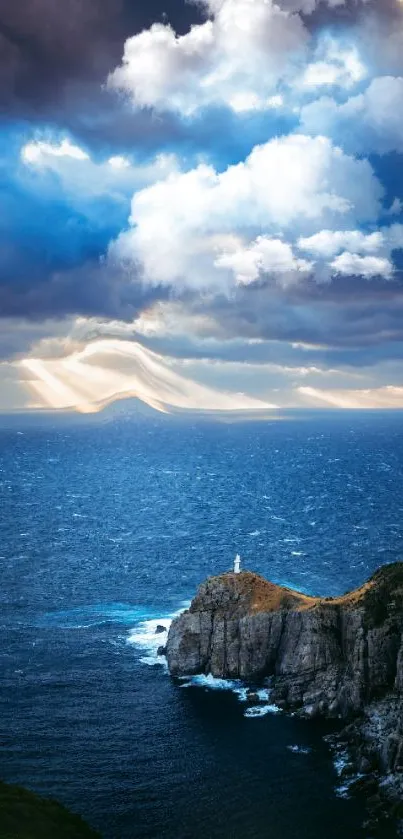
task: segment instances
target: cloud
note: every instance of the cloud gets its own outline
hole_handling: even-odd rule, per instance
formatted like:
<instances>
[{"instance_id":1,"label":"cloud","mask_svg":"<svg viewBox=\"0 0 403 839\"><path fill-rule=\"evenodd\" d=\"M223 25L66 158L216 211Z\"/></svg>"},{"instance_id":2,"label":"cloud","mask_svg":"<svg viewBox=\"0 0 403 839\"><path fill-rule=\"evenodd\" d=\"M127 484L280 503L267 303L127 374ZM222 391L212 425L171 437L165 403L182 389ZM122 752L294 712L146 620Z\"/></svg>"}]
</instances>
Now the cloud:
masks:
<instances>
[{"instance_id":1,"label":"cloud","mask_svg":"<svg viewBox=\"0 0 403 839\"><path fill-rule=\"evenodd\" d=\"M150 20L160 18L165 10L180 31L201 18L197 6L171 0L164 0L163 6L156 0L148 0L147 4L131 3L120 0L68 0L58 4L51 0L19 0L15 3L0 0L0 98L9 111L38 117L38 112L51 114L60 102L64 107L70 95L77 95L77 87L84 86L93 94L111 68L115 66L121 54L122 44L129 35L149 25Z\"/></svg>"},{"instance_id":2,"label":"cloud","mask_svg":"<svg viewBox=\"0 0 403 839\"><path fill-rule=\"evenodd\" d=\"M359 276L368 279L375 277L382 277L387 280L392 278L394 271L394 266L390 258L393 251L403 248L403 225L395 224L388 227L383 227L372 233L365 234L358 230L342 231L323 230L307 238L301 237L298 241L298 248L325 260L334 257L333 261L326 263L334 273L349 276Z\"/></svg>"},{"instance_id":3,"label":"cloud","mask_svg":"<svg viewBox=\"0 0 403 839\"><path fill-rule=\"evenodd\" d=\"M46 135L38 133L18 146L14 137L14 150L5 154L0 167L2 186L0 197L0 308L3 316L25 317L33 319L63 317L76 314L95 314L129 318L139 311L137 307L150 297L150 291L133 282L135 275L133 270L130 277L106 265L104 258L109 243L125 225L133 192L175 171L176 161L173 154L161 154L149 160L138 161L130 157L106 154L98 160L87 150L66 136L56 138L48 131Z\"/></svg>"},{"instance_id":4,"label":"cloud","mask_svg":"<svg viewBox=\"0 0 403 839\"><path fill-rule=\"evenodd\" d=\"M354 367L374 364L385 358L401 358L403 353L403 284L397 279L391 282L380 277L363 284L363 279L340 275L335 282L319 286L313 282L302 285L275 286L271 285L239 286L230 296L221 293L197 295L180 301L153 305L141 316L138 328L146 337L146 342L164 352L184 354L209 355L219 354L223 358L244 357L270 360L274 351L276 360L288 358L284 343L307 347L314 364L321 363L338 368L340 359ZM277 349L273 342L281 342Z\"/></svg>"},{"instance_id":5,"label":"cloud","mask_svg":"<svg viewBox=\"0 0 403 839\"><path fill-rule=\"evenodd\" d=\"M152 159L141 163L121 155L114 155L100 161L92 159L88 152L65 137L58 141L49 142L38 138L30 141L21 147L21 159L36 177L39 189L54 188L54 181L45 180L49 175L56 176L61 190L77 205L82 207L97 199L106 196L119 203L126 202L133 191L166 177L177 168L177 160L174 154L158 154Z\"/></svg>"},{"instance_id":6,"label":"cloud","mask_svg":"<svg viewBox=\"0 0 403 839\"><path fill-rule=\"evenodd\" d=\"M131 355L76 356L93 339L136 342L139 334L149 349L184 360L207 358L204 384L207 388L214 358L267 362L254 392L272 401L264 381L265 373L277 377L275 387L303 375L307 388L320 378L324 393L339 384L324 378L381 366L386 358L401 360L403 341L403 225L389 222L401 220L403 136L399 119L403 103L402 14L394 0L372 6L303 0L209 0L196 4L165 0L166 26L159 0L135 6L123 0L67 0L56 14L50 0L24 0L12 5L1 0L0 50L5 56L0 73L0 96L6 97L10 116L21 115L37 123L33 129L22 121L4 132L0 206L0 300L3 356L26 353L34 342L39 370L49 377L39 387L49 397L56 379L76 402L97 403L98 384L89 375L89 367L102 368L108 385L105 400L112 398L113 380L127 393L127 370L134 361ZM247 365L230 373L225 363L215 374L219 392L233 376L247 392ZM392 378L383 367L383 380L360 379L356 389L374 388L382 380L399 385L398 361ZM72 356L83 368L74 380L62 362Z\"/></svg>"},{"instance_id":7,"label":"cloud","mask_svg":"<svg viewBox=\"0 0 403 839\"><path fill-rule=\"evenodd\" d=\"M351 252L360 253L371 253L376 252L384 245L384 235L379 231L367 235L358 230L343 231L322 230L309 237L301 237L298 241L298 248L319 257L330 258L345 249Z\"/></svg>"},{"instance_id":8,"label":"cloud","mask_svg":"<svg viewBox=\"0 0 403 839\"><path fill-rule=\"evenodd\" d=\"M28 387L35 396L37 407L49 407L61 410L74 409L87 413L98 410L106 404L119 398L136 397L160 411L168 411L173 408L215 411L261 411L275 406L241 393L226 393L195 382L174 371L166 360L137 343L117 340L100 340L89 344L82 350L60 359L47 359L27 358L19 363L25 375L29 374Z\"/></svg>"},{"instance_id":9,"label":"cloud","mask_svg":"<svg viewBox=\"0 0 403 839\"><path fill-rule=\"evenodd\" d=\"M133 195L129 230L122 233L109 249L109 258L112 264L135 266L145 284L173 286L176 290L218 288L226 292L239 282L249 283L264 275L284 279L284 273L307 272L311 267L306 261L295 257L289 241L303 235L312 235L327 225L349 228L352 223L375 221L379 213L382 189L368 162L350 157L324 137L292 135L275 139L253 149L245 161L218 172L211 166L202 164L186 173L174 172L167 178Z\"/></svg>"},{"instance_id":10,"label":"cloud","mask_svg":"<svg viewBox=\"0 0 403 839\"><path fill-rule=\"evenodd\" d=\"M393 151L403 152L403 125L400 115L403 109L403 77L384 76L373 79L364 91L340 103L330 96L322 97L306 105L301 108L301 127L303 131L314 134L319 133L330 134L336 138L343 138L343 144L350 150L362 152L374 151L383 154Z\"/></svg>"},{"instance_id":11,"label":"cloud","mask_svg":"<svg viewBox=\"0 0 403 839\"><path fill-rule=\"evenodd\" d=\"M403 409L403 387L399 387L387 385L383 387L354 390L342 389L326 390L310 387L299 387L298 392L312 403L318 405L344 409Z\"/></svg>"},{"instance_id":12,"label":"cloud","mask_svg":"<svg viewBox=\"0 0 403 839\"><path fill-rule=\"evenodd\" d=\"M361 276L367 279L379 276L390 279L393 273L393 266L389 259L372 256L362 256L344 251L329 264L336 274L341 274L347 276Z\"/></svg>"},{"instance_id":13,"label":"cloud","mask_svg":"<svg viewBox=\"0 0 403 839\"><path fill-rule=\"evenodd\" d=\"M279 80L295 72L295 67L304 55L309 36L299 16L284 10L270 0L203 0L203 5L209 17L204 23L192 26L185 35L177 35L170 25L155 24L150 28L128 39L125 44L122 64L109 75L108 87L125 92L137 107L151 107L159 111L174 110L187 117L203 107L219 104L227 106L237 112L264 110L273 106L273 98Z\"/></svg>"},{"instance_id":14,"label":"cloud","mask_svg":"<svg viewBox=\"0 0 403 839\"><path fill-rule=\"evenodd\" d=\"M215 260L215 266L219 268L228 268L234 273L236 283L247 285L259 279L262 274L271 274L282 278L283 283L291 279L300 272L310 273L313 264L303 259L297 259L294 254L290 245L278 239L270 238L266 236L259 236L252 244L246 247L239 247L231 252L223 254Z\"/></svg>"},{"instance_id":15,"label":"cloud","mask_svg":"<svg viewBox=\"0 0 403 839\"><path fill-rule=\"evenodd\" d=\"M365 78L367 71L355 46L346 47L333 38L326 36L319 41L314 60L307 65L300 78L295 79L293 84L296 89L313 89L323 87L340 87L348 89L354 86Z\"/></svg>"}]
</instances>

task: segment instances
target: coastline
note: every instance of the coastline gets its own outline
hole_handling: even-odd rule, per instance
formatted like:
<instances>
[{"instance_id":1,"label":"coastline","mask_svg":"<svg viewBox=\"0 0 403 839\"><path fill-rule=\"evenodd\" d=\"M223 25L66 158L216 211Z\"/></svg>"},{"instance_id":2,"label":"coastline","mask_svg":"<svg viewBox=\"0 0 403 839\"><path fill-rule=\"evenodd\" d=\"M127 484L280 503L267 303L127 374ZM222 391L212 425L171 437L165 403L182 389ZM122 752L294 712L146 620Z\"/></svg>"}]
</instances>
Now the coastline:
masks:
<instances>
[{"instance_id":1,"label":"coastline","mask_svg":"<svg viewBox=\"0 0 403 839\"><path fill-rule=\"evenodd\" d=\"M282 586L278 586L251 572L229 573L207 579L200 587L188 610L175 618L170 627L165 652L170 674L175 677L212 675L218 679L241 679L247 684L261 684L269 689L269 701L273 707L311 719L323 717L336 719L345 724L341 731L326 739L332 750L343 749L349 755L340 777L350 793L365 797L368 814L365 826L374 836L403 835L403 563L399 562L381 568L359 588L335 598L312 597Z\"/></svg>"}]
</instances>

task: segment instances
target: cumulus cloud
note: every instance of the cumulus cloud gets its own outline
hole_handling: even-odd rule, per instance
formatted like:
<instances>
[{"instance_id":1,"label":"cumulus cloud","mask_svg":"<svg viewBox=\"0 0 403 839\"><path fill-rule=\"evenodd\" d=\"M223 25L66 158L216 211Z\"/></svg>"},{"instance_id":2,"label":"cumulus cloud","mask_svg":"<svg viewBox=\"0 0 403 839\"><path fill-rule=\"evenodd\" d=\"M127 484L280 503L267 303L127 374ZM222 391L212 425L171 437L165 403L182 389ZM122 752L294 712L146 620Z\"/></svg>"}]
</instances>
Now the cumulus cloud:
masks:
<instances>
[{"instance_id":1,"label":"cumulus cloud","mask_svg":"<svg viewBox=\"0 0 403 839\"><path fill-rule=\"evenodd\" d=\"M250 283L262 276L284 279L284 273L309 271L311 264L293 254L290 241L301 235L311 235L328 225L349 229L351 222L375 221L380 211L382 188L367 161L350 158L327 138L289 135L255 147L246 160L219 173L211 166L202 164L186 173L175 172L165 179L136 193L133 197L129 230L122 233L110 247L109 258L128 268L135 265L146 284L197 289L216 287L227 290L238 283Z\"/></svg>"},{"instance_id":2,"label":"cumulus cloud","mask_svg":"<svg viewBox=\"0 0 403 839\"><path fill-rule=\"evenodd\" d=\"M301 237L298 241L299 249L324 260L334 258L328 265L335 273L347 276L359 276L369 279L375 277L382 277L387 280L392 278L394 267L390 257L393 251L403 248L403 225L395 224L388 227L383 227L374 232L366 234L358 230L340 231L322 230L310 237Z\"/></svg>"},{"instance_id":3,"label":"cumulus cloud","mask_svg":"<svg viewBox=\"0 0 403 839\"><path fill-rule=\"evenodd\" d=\"M313 263L296 258L290 245L282 240L259 235L252 244L246 247L239 247L231 252L224 253L215 260L215 266L219 268L227 268L234 272L236 283L247 285L259 279L262 274L271 274L282 277L284 283L300 272L308 273L313 268Z\"/></svg>"},{"instance_id":4,"label":"cumulus cloud","mask_svg":"<svg viewBox=\"0 0 403 839\"><path fill-rule=\"evenodd\" d=\"M355 253L351 253L344 251L333 260L330 264L335 273L347 276L361 276L368 279L374 277L380 276L390 280L393 272L393 266L389 259L372 256L360 256Z\"/></svg>"},{"instance_id":5,"label":"cumulus cloud","mask_svg":"<svg viewBox=\"0 0 403 839\"><path fill-rule=\"evenodd\" d=\"M179 35L168 25L158 24L128 39L125 44L122 64L109 75L108 86L128 94L137 107L151 107L161 111L174 110L188 116L203 107L214 104L225 105L237 112L263 110L273 106L272 96L280 80L292 75L305 53L309 35L299 15L282 9L271 0L203 0L203 5L209 17L204 23L192 26L186 34Z\"/></svg>"},{"instance_id":6,"label":"cumulus cloud","mask_svg":"<svg viewBox=\"0 0 403 839\"><path fill-rule=\"evenodd\" d=\"M329 96L322 97L303 106L301 110L301 126L304 131L314 134L323 133L339 138L343 138L343 144L353 151L373 151L383 154L393 151L403 152L403 122L401 118L403 107L403 77L384 76L373 79L365 90L341 103Z\"/></svg>"},{"instance_id":7,"label":"cumulus cloud","mask_svg":"<svg viewBox=\"0 0 403 839\"><path fill-rule=\"evenodd\" d=\"M378 251L382 246L384 242L384 235L379 231L368 234L355 230L338 231L326 230L322 230L309 237L300 237L298 244L299 249L303 250L320 257L329 258L335 255L339 252L345 249L351 252L362 253L372 253Z\"/></svg>"},{"instance_id":8,"label":"cumulus cloud","mask_svg":"<svg viewBox=\"0 0 403 839\"><path fill-rule=\"evenodd\" d=\"M294 81L294 87L312 89L323 87L339 87L350 89L366 77L367 71L355 46L344 47L336 40L327 36L320 40L313 62L308 63L300 78Z\"/></svg>"}]
</instances>

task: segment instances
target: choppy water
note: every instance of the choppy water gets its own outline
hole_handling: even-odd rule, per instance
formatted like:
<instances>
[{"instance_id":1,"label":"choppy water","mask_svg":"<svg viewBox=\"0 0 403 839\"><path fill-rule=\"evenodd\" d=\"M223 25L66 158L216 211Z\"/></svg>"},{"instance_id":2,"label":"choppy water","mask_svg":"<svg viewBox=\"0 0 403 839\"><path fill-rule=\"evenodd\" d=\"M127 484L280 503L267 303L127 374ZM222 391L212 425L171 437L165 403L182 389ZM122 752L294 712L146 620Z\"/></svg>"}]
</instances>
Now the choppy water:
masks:
<instances>
[{"instance_id":1,"label":"choppy water","mask_svg":"<svg viewBox=\"0 0 403 839\"><path fill-rule=\"evenodd\" d=\"M359 803L336 797L337 777L322 736L325 728L269 711L260 716L246 716L241 685L231 692L221 684L173 684L162 666L153 664L159 639L154 630L191 598L198 583L209 574L226 570L238 550L246 566L275 580L312 593L337 594L362 582L379 564L402 557L403 436L401 414L356 414L281 422L222 425L203 422L190 424L163 417L68 424L18 425L0 430L1 553L0 737L0 776L56 797L86 817L107 839L211 837L289 839L358 838L362 814Z\"/></svg>"}]
</instances>

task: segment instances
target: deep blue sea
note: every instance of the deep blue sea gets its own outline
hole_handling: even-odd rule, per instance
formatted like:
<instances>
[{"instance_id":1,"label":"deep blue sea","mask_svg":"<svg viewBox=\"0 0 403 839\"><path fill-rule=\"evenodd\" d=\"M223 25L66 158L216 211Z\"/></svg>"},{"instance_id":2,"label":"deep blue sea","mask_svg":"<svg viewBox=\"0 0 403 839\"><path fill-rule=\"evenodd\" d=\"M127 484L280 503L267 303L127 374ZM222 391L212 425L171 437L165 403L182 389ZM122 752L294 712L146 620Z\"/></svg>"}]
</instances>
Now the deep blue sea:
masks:
<instances>
[{"instance_id":1,"label":"deep blue sea","mask_svg":"<svg viewBox=\"0 0 403 839\"><path fill-rule=\"evenodd\" d=\"M226 424L165 417L115 416L75 421L43 419L28 423L18 416L0 429L1 554L0 737L0 777L56 798L81 814L108 839L210 839L341 839L365 836L361 831L362 803L337 795L340 783L324 739L325 725L273 713L257 718L247 717L239 695L216 684L215 689L172 682L161 664L155 664L155 623L164 623L193 596L198 584L208 575L228 570L237 551L247 568L309 593L335 595L361 583L379 565L403 557L403 426L401 413L348 413L289 418L283 421Z\"/></svg>"}]
</instances>

